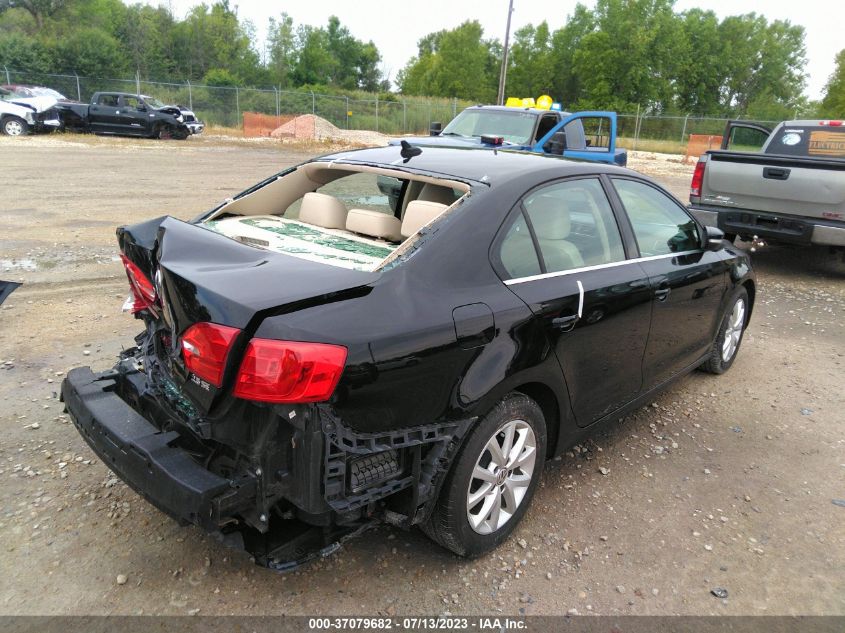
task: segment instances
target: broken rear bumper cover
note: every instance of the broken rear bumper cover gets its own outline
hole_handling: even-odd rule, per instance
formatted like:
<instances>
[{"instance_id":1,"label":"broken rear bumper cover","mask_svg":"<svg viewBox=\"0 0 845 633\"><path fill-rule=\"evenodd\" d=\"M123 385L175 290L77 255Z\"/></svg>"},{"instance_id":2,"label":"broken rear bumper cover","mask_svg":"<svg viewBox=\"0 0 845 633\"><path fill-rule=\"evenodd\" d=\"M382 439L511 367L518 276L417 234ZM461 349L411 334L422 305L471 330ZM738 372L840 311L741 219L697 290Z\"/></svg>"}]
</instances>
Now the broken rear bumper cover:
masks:
<instances>
[{"instance_id":1,"label":"broken rear bumper cover","mask_svg":"<svg viewBox=\"0 0 845 633\"><path fill-rule=\"evenodd\" d=\"M405 527L424 521L454 454L473 419L377 434L355 433L325 409L313 404L302 429L282 428L286 465L275 470L253 466L228 469L225 474L206 467L214 460L201 454L179 431L160 428L156 402L147 392L144 372L128 370L119 363L112 371L95 374L87 367L71 370L63 382L61 394L67 410L79 432L102 461L137 493L181 524L196 524L228 545L248 550L257 563L282 572L337 550L341 542L381 520ZM289 423L280 416L275 423L288 427ZM251 421L238 420L246 429Z\"/></svg>"},{"instance_id":2,"label":"broken rear bumper cover","mask_svg":"<svg viewBox=\"0 0 845 633\"><path fill-rule=\"evenodd\" d=\"M212 530L217 529L217 522L231 510L224 501L232 487L231 482L202 467L185 451L170 445L177 436L176 432L163 433L133 409L115 393L116 377L110 373L96 375L87 367L71 370L62 385L62 397L72 420L82 436L100 459L126 483L156 507L183 524L191 523Z\"/></svg>"}]
</instances>

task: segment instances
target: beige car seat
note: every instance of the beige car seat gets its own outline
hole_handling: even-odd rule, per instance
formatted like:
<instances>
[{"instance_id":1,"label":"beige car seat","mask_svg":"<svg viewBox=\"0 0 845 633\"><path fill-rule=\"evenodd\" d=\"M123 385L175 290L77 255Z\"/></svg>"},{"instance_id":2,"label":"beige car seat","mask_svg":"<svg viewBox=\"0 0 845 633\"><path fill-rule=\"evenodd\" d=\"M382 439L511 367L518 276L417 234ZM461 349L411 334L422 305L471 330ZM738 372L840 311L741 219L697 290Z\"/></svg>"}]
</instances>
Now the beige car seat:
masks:
<instances>
[{"instance_id":1,"label":"beige car seat","mask_svg":"<svg viewBox=\"0 0 845 633\"><path fill-rule=\"evenodd\" d=\"M402 240L400 219L379 211L356 209L351 209L348 213L345 228L350 231L364 235L397 242Z\"/></svg>"},{"instance_id":2,"label":"beige car seat","mask_svg":"<svg viewBox=\"0 0 845 633\"><path fill-rule=\"evenodd\" d=\"M420 229L440 215L449 205L429 201L415 200L408 204L403 218L401 224L401 236L408 237L414 234Z\"/></svg>"},{"instance_id":3,"label":"beige car seat","mask_svg":"<svg viewBox=\"0 0 845 633\"><path fill-rule=\"evenodd\" d=\"M346 206L339 200L330 195L314 192L309 192L303 197L299 213L299 221L306 223L332 229L345 229L346 225L348 212Z\"/></svg>"},{"instance_id":4,"label":"beige car seat","mask_svg":"<svg viewBox=\"0 0 845 633\"><path fill-rule=\"evenodd\" d=\"M584 266L583 258L576 245L568 240L571 230L570 212L557 197L551 196L545 196L541 195L530 201L530 205L526 206L548 272L553 272L577 268Z\"/></svg>"}]
</instances>

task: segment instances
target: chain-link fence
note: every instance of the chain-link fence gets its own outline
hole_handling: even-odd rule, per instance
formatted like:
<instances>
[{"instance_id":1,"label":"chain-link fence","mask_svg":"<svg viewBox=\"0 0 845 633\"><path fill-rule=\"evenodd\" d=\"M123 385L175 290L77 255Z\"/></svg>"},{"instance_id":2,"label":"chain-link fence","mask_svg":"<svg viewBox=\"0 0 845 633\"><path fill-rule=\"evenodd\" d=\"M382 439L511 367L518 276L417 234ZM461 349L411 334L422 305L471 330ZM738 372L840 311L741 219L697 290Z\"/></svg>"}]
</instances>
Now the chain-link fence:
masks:
<instances>
[{"instance_id":1,"label":"chain-link fence","mask_svg":"<svg viewBox=\"0 0 845 633\"><path fill-rule=\"evenodd\" d=\"M473 103L467 100L414 97L396 97L389 100L362 97L363 93L327 95L304 90L283 90L277 87L260 89L254 88L208 86L190 83L159 82L136 79L105 79L62 74L35 73L9 69L3 65L0 76L8 84L38 85L50 87L73 99L86 102L97 91L115 91L148 94L166 103L186 106L208 124L229 127L241 127L245 111L282 117L286 115L312 114L322 117L341 129L370 130L390 135L413 134L427 134L432 122L448 123L457 113ZM618 118L618 135L627 147L681 152L690 134L720 135L724 130L727 119L715 117L620 114Z\"/></svg>"},{"instance_id":2,"label":"chain-link fence","mask_svg":"<svg viewBox=\"0 0 845 633\"><path fill-rule=\"evenodd\" d=\"M630 145L636 150L641 141L654 141L663 142L667 148L674 145L681 146L685 145L691 135L722 135L729 119L714 117L690 116L620 114L617 118L617 136L625 139L626 145ZM777 121L754 121L769 126L777 125Z\"/></svg>"},{"instance_id":3,"label":"chain-link fence","mask_svg":"<svg viewBox=\"0 0 845 633\"><path fill-rule=\"evenodd\" d=\"M302 90L285 90L275 87L261 89L255 88L209 86L200 84L150 81L139 79L110 79L61 74L35 73L9 69L3 66L0 75L6 84L33 85L51 87L69 98L85 102L96 92L108 91L138 93L153 96L165 103L176 104L189 108L208 124L229 127L241 127L243 111L277 116L309 113L322 117L341 129L373 130L390 135L428 132L431 122L438 121L445 124L472 102L456 99L448 99L405 97L381 101L376 94L370 99L355 95L331 95Z\"/></svg>"}]
</instances>

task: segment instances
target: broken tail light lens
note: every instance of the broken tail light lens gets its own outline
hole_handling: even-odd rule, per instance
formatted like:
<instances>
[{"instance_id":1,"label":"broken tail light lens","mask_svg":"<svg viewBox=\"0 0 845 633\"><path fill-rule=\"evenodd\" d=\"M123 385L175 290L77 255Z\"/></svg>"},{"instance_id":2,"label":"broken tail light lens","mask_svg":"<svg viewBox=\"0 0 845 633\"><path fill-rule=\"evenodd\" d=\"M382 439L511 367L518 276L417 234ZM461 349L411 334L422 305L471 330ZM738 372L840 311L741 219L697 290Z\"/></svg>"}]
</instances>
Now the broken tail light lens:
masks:
<instances>
[{"instance_id":1,"label":"broken tail light lens","mask_svg":"<svg viewBox=\"0 0 845 633\"><path fill-rule=\"evenodd\" d=\"M201 322L190 326L182 336L181 345L182 356L186 368L200 378L219 388L222 383L227 357L233 342L240 332L239 329L211 323Z\"/></svg>"},{"instance_id":2,"label":"broken tail light lens","mask_svg":"<svg viewBox=\"0 0 845 633\"><path fill-rule=\"evenodd\" d=\"M253 338L248 345L234 386L234 396L246 399L276 403L294 403L321 402L329 399L336 387L345 365L347 349L341 346L317 343L283 341Z\"/></svg>"},{"instance_id":3,"label":"broken tail light lens","mask_svg":"<svg viewBox=\"0 0 845 633\"><path fill-rule=\"evenodd\" d=\"M153 309L155 312L156 292L154 285L141 269L124 254L121 253L120 257L125 269L129 282L132 295L132 300L127 307L134 314L145 309Z\"/></svg>"},{"instance_id":4,"label":"broken tail light lens","mask_svg":"<svg viewBox=\"0 0 845 633\"><path fill-rule=\"evenodd\" d=\"M699 160L695 168L691 183L690 192L690 196L700 196L702 188L706 164L706 162Z\"/></svg>"}]
</instances>

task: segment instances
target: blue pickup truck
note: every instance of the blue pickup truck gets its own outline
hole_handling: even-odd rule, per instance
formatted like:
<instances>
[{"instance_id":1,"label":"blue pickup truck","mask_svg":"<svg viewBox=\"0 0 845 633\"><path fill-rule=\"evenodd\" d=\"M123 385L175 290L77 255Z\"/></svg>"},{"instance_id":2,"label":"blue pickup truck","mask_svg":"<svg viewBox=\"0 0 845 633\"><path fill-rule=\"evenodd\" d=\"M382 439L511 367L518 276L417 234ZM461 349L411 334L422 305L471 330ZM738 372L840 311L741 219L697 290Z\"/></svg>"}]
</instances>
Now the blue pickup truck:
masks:
<instances>
[{"instance_id":1,"label":"blue pickup truck","mask_svg":"<svg viewBox=\"0 0 845 633\"><path fill-rule=\"evenodd\" d=\"M534 152L623 166L627 165L627 150L616 148L617 117L615 112L599 111L585 111L574 113L530 107L478 105L467 108L457 115L442 131L437 123L432 124L431 136L394 139L391 144L399 144L403 140L413 145L425 146L472 147L488 149L508 149Z\"/></svg>"}]
</instances>

